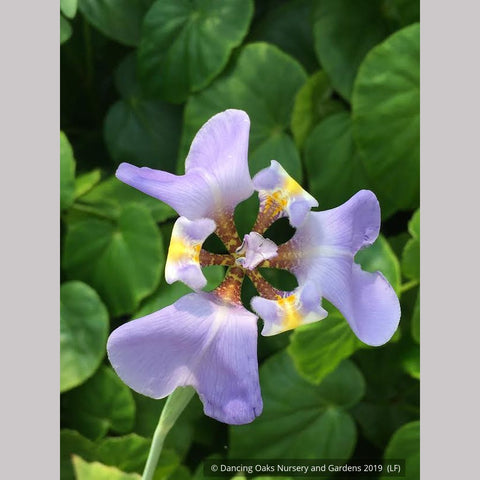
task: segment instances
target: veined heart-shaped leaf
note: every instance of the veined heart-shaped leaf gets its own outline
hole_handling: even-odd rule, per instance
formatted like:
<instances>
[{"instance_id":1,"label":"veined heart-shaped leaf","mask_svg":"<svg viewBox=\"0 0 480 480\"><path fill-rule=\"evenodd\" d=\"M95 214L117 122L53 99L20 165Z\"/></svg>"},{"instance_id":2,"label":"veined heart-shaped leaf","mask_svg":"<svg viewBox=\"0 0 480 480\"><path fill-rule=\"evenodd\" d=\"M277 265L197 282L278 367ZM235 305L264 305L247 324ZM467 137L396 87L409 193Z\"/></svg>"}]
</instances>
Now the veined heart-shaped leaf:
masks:
<instances>
[{"instance_id":1,"label":"veined heart-shaped leaf","mask_svg":"<svg viewBox=\"0 0 480 480\"><path fill-rule=\"evenodd\" d=\"M105 117L104 130L104 136L106 144L112 159L117 165L123 162L174 172L176 167L176 162L180 140L182 117L182 108L148 97L138 83L136 73L136 58L135 54L129 54L120 64L115 73L115 82L122 99L113 104Z\"/></svg>"},{"instance_id":2,"label":"veined heart-shaped leaf","mask_svg":"<svg viewBox=\"0 0 480 480\"><path fill-rule=\"evenodd\" d=\"M260 20L256 22L252 25L252 29L249 33L249 38L253 41L264 41L275 45L285 52L293 57L301 63L308 72L312 72L318 68L318 61L315 54L313 42L312 18L315 4L315 1L309 0L292 0L288 2L273 2L266 8L264 13L260 13L261 3L257 2L256 6L256 13Z\"/></svg>"},{"instance_id":3,"label":"veined heart-shaped leaf","mask_svg":"<svg viewBox=\"0 0 480 480\"><path fill-rule=\"evenodd\" d=\"M382 206L385 202L395 205L396 210L417 208L419 204L419 121L419 25L415 24L396 32L379 45L370 51L361 65L355 82L352 101L353 136L359 149L365 169Z\"/></svg>"},{"instance_id":4,"label":"veined heart-shaped leaf","mask_svg":"<svg viewBox=\"0 0 480 480\"><path fill-rule=\"evenodd\" d=\"M285 351L273 356L264 363L260 370L260 381L264 406L263 412L252 424L230 427L231 448L230 453L231 458L339 458L348 459L352 453L356 442L356 427L346 409L358 402L363 395L365 386L362 375L352 362L344 361L317 386L311 384L302 379L296 371L292 361Z\"/></svg>"},{"instance_id":5,"label":"veined heart-shaped leaf","mask_svg":"<svg viewBox=\"0 0 480 480\"><path fill-rule=\"evenodd\" d=\"M384 39L390 32L390 28L384 13L384 0L322 0L316 4L315 16L313 29L315 41L315 49L320 63L329 76L335 89L346 99L350 99L354 81L359 65L369 50Z\"/></svg>"},{"instance_id":6,"label":"veined heart-shaped leaf","mask_svg":"<svg viewBox=\"0 0 480 480\"><path fill-rule=\"evenodd\" d=\"M364 345L354 334L344 317L336 309L323 320L295 329L290 338L290 343L288 350L300 375L313 384L318 384L331 372L337 367L339 363Z\"/></svg>"},{"instance_id":7,"label":"veined heart-shaped leaf","mask_svg":"<svg viewBox=\"0 0 480 480\"><path fill-rule=\"evenodd\" d=\"M364 270L371 272L380 271L390 283L396 292L399 293L401 280L400 265L397 257L384 236L380 234L376 241L370 247L360 250L355 257L355 262L360 264Z\"/></svg>"},{"instance_id":8,"label":"veined heart-shaped leaf","mask_svg":"<svg viewBox=\"0 0 480 480\"><path fill-rule=\"evenodd\" d=\"M181 103L187 98L190 92L198 91L208 85L224 68L233 48L239 45L247 32L253 12L253 2L249 0L230 0L226 2L222 0L156 0L148 12L144 21L138 56L141 81L147 92L172 102Z\"/></svg>"},{"instance_id":9,"label":"veined heart-shaped leaf","mask_svg":"<svg viewBox=\"0 0 480 480\"><path fill-rule=\"evenodd\" d=\"M308 173L309 191L319 202L322 209L334 208L348 200L353 195L360 190L369 187L369 182L366 175L365 170L352 137L351 115L347 112L339 112L325 118L312 130L305 143L304 150L305 165Z\"/></svg>"},{"instance_id":10,"label":"veined heart-shaped leaf","mask_svg":"<svg viewBox=\"0 0 480 480\"><path fill-rule=\"evenodd\" d=\"M133 428L135 413L135 404L130 390L109 367L102 366L97 373L81 386L62 395L61 400L62 418L66 421L68 428L77 430L88 438L95 440L103 437L110 429L118 433L126 433Z\"/></svg>"},{"instance_id":11,"label":"veined heart-shaped leaf","mask_svg":"<svg viewBox=\"0 0 480 480\"><path fill-rule=\"evenodd\" d=\"M262 168L269 166L272 159L278 160L292 176L301 181L302 174L299 154L291 137L287 132L295 95L307 78L304 70L295 60L272 45L264 43L252 43L242 49L234 66L229 72L215 81L211 86L189 99L185 111L185 119L181 145L180 159L181 171L192 139L200 127L213 115L230 107L245 110L250 117L251 124L249 157L250 173L254 174Z\"/></svg>"},{"instance_id":12,"label":"veined heart-shaped leaf","mask_svg":"<svg viewBox=\"0 0 480 480\"><path fill-rule=\"evenodd\" d=\"M132 46L138 45L140 38L140 30L143 19L153 0L78 0L78 7L87 20L105 35L125 45Z\"/></svg>"},{"instance_id":13,"label":"veined heart-shaped leaf","mask_svg":"<svg viewBox=\"0 0 480 480\"><path fill-rule=\"evenodd\" d=\"M60 290L60 364L61 368L60 379L60 391L63 392L79 385L89 378L96 371L105 355L105 350L109 324L108 312L98 295L92 288L81 282L73 281L64 283Z\"/></svg>"},{"instance_id":14,"label":"veined heart-shaped leaf","mask_svg":"<svg viewBox=\"0 0 480 480\"><path fill-rule=\"evenodd\" d=\"M70 225L66 237L63 265L69 277L73 279L79 279L93 286L104 300L113 316L131 313L137 308L141 300L151 293L159 283L165 259L160 232L146 207L136 204L129 204L121 211L118 221L88 217Z\"/></svg>"}]
</instances>

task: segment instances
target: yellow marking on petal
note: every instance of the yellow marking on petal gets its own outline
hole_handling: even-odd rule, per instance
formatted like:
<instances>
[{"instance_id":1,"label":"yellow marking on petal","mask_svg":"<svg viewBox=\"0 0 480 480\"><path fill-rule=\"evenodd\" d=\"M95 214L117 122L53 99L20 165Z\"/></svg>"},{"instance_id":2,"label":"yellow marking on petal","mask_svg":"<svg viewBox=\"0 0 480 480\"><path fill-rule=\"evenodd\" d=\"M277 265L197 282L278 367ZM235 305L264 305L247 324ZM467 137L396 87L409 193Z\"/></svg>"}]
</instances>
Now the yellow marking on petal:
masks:
<instances>
[{"instance_id":1,"label":"yellow marking on petal","mask_svg":"<svg viewBox=\"0 0 480 480\"><path fill-rule=\"evenodd\" d=\"M201 248L201 244L197 244L193 246L194 251L193 258L193 259L195 263L199 263L199 260Z\"/></svg>"},{"instance_id":2,"label":"yellow marking on petal","mask_svg":"<svg viewBox=\"0 0 480 480\"><path fill-rule=\"evenodd\" d=\"M282 310L283 317L282 321L283 331L291 330L299 326L302 322L303 317L298 308L298 300L297 295L293 294L288 297L278 300L278 305Z\"/></svg>"},{"instance_id":3,"label":"yellow marking on petal","mask_svg":"<svg viewBox=\"0 0 480 480\"><path fill-rule=\"evenodd\" d=\"M185 242L182 238L178 237L172 237L169 248L168 253L167 260L170 262L176 262L188 260L192 260L197 263L199 262L200 251L201 249L201 244L189 244Z\"/></svg>"},{"instance_id":4,"label":"yellow marking on petal","mask_svg":"<svg viewBox=\"0 0 480 480\"><path fill-rule=\"evenodd\" d=\"M283 188L287 191L288 191L291 196L302 195L304 191L304 190L292 177L288 176L286 176L284 180L284 184Z\"/></svg>"}]
</instances>

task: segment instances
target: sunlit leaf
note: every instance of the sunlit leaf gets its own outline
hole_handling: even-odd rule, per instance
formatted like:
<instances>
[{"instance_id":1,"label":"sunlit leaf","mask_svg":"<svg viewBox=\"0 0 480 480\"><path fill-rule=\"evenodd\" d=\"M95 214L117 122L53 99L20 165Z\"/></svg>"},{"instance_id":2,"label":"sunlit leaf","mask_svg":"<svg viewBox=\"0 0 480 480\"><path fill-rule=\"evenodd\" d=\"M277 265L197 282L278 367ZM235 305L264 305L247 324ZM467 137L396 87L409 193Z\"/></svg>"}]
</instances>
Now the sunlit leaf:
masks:
<instances>
[{"instance_id":1,"label":"sunlit leaf","mask_svg":"<svg viewBox=\"0 0 480 480\"><path fill-rule=\"evenodd\" d=\"M63 44L71 37L72 33L72 28L69 21L62 15L60 15L60 42L61 46Z\"/></svg>"},{"instance_id":2,"label":"sunlit leaf","mask_svg":"<svg viewBox=\"0 0 480 480\"><path fill-rule=\"evenodd\" d=\"M60 132L60 206L61 210L67 209L72 203L74 198L75 182L75 161L72 148L66 136L63 132Z\"/></svg>"},{"instance_id":3,"label":"sunlit leaf","mask_svg":"<svg viewBox=\"0 0 480 480\"><path fill-rule=\"evenodd\" d=\"M404 425L398 429L390 440L384 454L384 459L405 459L405 480L418 480L420 477L420 422L416 421ZM380 478L384 480L391 477L383 474Z\"/></svg>"},{"instance_id":4,"label":"sunlit leaf","mask_svg":"<svg viewBox=\"0 0 480 480\"><path fill-rule=\"evenodd\" d=\"M110 467L97 462L90 463L86 462L81 458L77 456L73 456L73 462L76 478L78 480L141 480L141 476L135 473L129 474L125 473L114 467Z\"/></svg>"},{"instance_id":5,"label":"sunlit leaf","mask_svg":"<svg viewBox=\"0 0 480 480\"><path fill-rule=\"evenodd\" d=\"M60 7L61 11L66 17L70 18L74 18L75 15L77 10L77 0L60 0Z\"/></svg>"}]
</instances>

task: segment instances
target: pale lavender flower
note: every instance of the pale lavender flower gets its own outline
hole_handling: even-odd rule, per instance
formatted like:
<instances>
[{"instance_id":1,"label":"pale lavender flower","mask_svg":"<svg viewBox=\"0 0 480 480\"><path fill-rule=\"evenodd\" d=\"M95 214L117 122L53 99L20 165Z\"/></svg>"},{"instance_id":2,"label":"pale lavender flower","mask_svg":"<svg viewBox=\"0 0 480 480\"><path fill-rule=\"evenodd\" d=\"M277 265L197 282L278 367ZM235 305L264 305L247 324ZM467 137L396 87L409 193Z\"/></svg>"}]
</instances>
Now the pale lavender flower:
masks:
<instances>
[{"instance_id":1,"label":"pale lavender flower","mask_svg":"<svg viewBox=\"0 0 480 480\"><path fill-rule=\"evenodd\" d=\"M174 225L165 271L167 283L181 280L195 291L160 311L122 325L110 335L107 347L110 360L118 375L134 390L154 398L164 398L179 386L191 385L197 390L207 415L229 424L249 423L262 412L257 359L257 316L242 305L240 297L241 285L246 274L251 279L259 294L251 303L252 309L264 320L263 335L277 334L324 318L327 314L320 304L323 296L339 308L358 337L367 344L379 345L388 341L397 328L400 316L399 300L388 282L380 273L365 273L354 261L355 252L373 242L379 234L380 209L374 193L361 190L342 206L324 212L310 212L318 203L275 161L251 179L248 168L249 117L240 110L228 110L212 117L196 135L186 161L186 174L180 176L121 163L116 176L126 183L167 203L181 215ZM259 193L260 211L251 232L240 240L233 219L234 208L255 191ZM287 269L297 277L299 286L291 292L280 291L269 284L258 271L259 266ZM279 246L262 235L273 222L285 215L297 230L289 242ZM212 293L200 292L207 282L200 267L209 265L228 265L225 280ZM213 231L225 244L228 254L213 254L202 249L202 244Z\"/></svg>"}]
</instances>

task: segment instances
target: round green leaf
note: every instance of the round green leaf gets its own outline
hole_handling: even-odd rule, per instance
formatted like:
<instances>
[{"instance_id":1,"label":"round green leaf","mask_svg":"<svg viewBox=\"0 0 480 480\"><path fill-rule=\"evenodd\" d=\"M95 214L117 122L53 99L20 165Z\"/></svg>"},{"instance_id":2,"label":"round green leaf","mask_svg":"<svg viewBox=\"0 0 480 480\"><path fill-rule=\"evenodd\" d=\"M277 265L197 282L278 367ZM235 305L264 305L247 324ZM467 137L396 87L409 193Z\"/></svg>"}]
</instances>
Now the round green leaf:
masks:
<instances>
[{"instance_id":1,"label":"round green leaf","mask_svg":"<svg viewBox=\"0 0 480 480\"><path fill-rule=\"evenodd\" d=\"M182 116L182 111L180 107L157 100L150 99L144 95L136 80L135 71L135 55L130 55L120 64L115 76L117 86L123 98L111 106L107 114L104 125L104 136L106 144L112 159L117 165L123 162L174 172L175 171L181 132Z\"/></svg>"},{"instance_id":2,"label":"round green leaf","mask_svg":"<svg viewBox=\"0 0 480 480\"><path fill-rule=\"evenodd\" d=\"M62 395L61 400L62 417L69 428L76 430L88 438L95 440L104 437L110 429L118 433L126 433L133 428L135 413L135 404L130 390L109 367L102 366L93 377L79 387Z\"/></svg>"},{"instance_id":3,"label":"round green leaf","mask_svg":"<svg viewBox=\"0 0 480 480\"><path fill-rule=\"evenodd\" d=\"M60 391L64 392L81 384L95 372L104 357L109 325L108 311L95 291L83 282L73 281L64 283L60 288Z\"/></svg>"},{"instance_id":4,"label":"round green leaf","mask_svg":"<svg viewBox=\"0 0 480 480\"><path fill-rule=\"evenodd\" d=\"M412 238L407 241L402 253L402 273L408 278L412 280L420 280L420 211L418 208L410 220L408 227L409 233L411 234Z\"/></svg>"},{"instance_id":5,"label":"round green leaf","mask_svg":"<svg viewBox=\"0 0 480 480\"><path fill-rule=\"evenodd\" d=\"M77 10L77 0L60 0L60 7L61 11L66 17L70 18L74 18L75 15Z\"/></svg>"},{"instance_id":6,"label":"round green leaf","mask_svg":"<svg viewBox=\"0 0 480 480\"><path fill-rule=\"evenodd\" d=\"M313 35L311 17L312 19L314 2L311 0L295 0L284 3L282 2L273 2L262 16L259 15L260 21L254 23L252 30L249 34L249 38L253 41L264 41L275 45L285 52L298 60L304 67L307 71L311 72L318 68L318 63L313 46ZM260 7L257 3L256 8Z\"/></svg>"},{"instance_id":7,"label":"round green leaf","mask_svg":"<svg viewBox=\"0 0 480 480\"><path fill-rule=\"evenodd\" d=\"M337 458L348 459L352 453L356 442L356 429L353 420L345 410L360 400L364 393L364 380L359 370L349 361L343 362L317 386L311 385L300 377L296 371L292 361L285 351L273 356L264 363L260 370L260 381L264 406L263 413L253 422L247 425L230 427L230 458Z\"/></svg>"},{"instance_id":8,"label":"round green leaf","mask_svg":"<svg viewBox=\"0 0 480 480\"><path fill-rule=\"evenodd\" d=\"M123 162L164 170L171 171L175 169L178 145L180 134L180 111L174 106L166 104L160 101L146 101L139 99L130 99L129 101L121 100L115 103L109 110L105 119L104 134L107 147L112 158L117 165Z\"/></svg>"},{"instance_id":9,"label":"round green leaf","mask_svg":"<svg viewBox=\"0 0 480 480\"><path fill-rule=\"evenodd\" d=\"M384 14L383 0L323 0L317 3L313 30L315 41L315 49L320 63L329 76L335 89L346 99L350 98L355 77L359 66L368 51L386 37L389 33L389 26Z\"/></svg>"},{"instance_id":10,"label":"round green leaf","mask_svg":"<svg viewBox=\"0 0 480 480\"><path fill-rule=\"evenodd\" d=\"M316 124L326 117L344 109L342 103L331 98L333 91L329 79L324 71L319 71L310 77L296 95L291 121L291 128L296 144L301 149L308 135Z\"/></svg>"},{"instance_id":11,"label":"round green leaf","mask_svg":"<svg viewBox=\"0 0 480 480\"><path fill-rule=\"evenodd\" d=\"M408 224L408 230L412 237L419 239L420 239L420 209L417 209L412 216Z\"/></svg>"},{"instance_id":12,"label":"round green leaf","mask_svg":"<svg viewBox=\"0 0 480 480\"><path fill-rule=\"evenodd\" d=\"M384 459L406 459L404 480L418 480L420 477L420 421L415 421L406 424L397 430L391 439L385 451ZM383 480L391 477L385 475L379 478Z\"/></svg>"},{"instance_id":13,"label":"round green leaf","mask_svg":"<svg viewBox=\"0 0 480 480\"><path fill-rule=\"evenodd\" d=\"M420 277L420 242L416 239L410 239L405 246L402 255L402 271L404 275L408 278L412 280L418 280Z\"/></svg>"},{"instance_id":14,"label":"round green leaf","mask_svg":"<svg viewBox=\"0 0 480 480\"><path fill-rule=\"evenodd\" d=\"M302 177L301 162L299 154L291 137L287 134L283 132L274 132L271 136L262 143L259 147L252 151L249 157L249 164L255 169L254 173L250 167L250 173L253 175L257 171L264 168L269 167L272 159L282 159L281 164L290 175L300 181Z\"/></svg>"},{"instance_id":15,"label":"round green leaf","mask_svg":"<svg viewBox=\"0 0 480 480\"><path fill-rule=\"evenodd\" d=\"M148 209L156 222L162 222L173 217L177 216L176 212L166 204L118 180L115 176L111 176L96 186L84 195L81 199L80 208L87 207L101 215L113 218L118 218L125 206L135 204Z\"/></svg>"},{"instance_id":16,"label":"round green leaf","mask_svg":"<svg viewBox=\"0 0 480 480\"><path fill-rule=\"evenodd\" d=\"M72 33L72 28L69 21L62 15L60 15L60 44L64 43L71 37Z\"/></svg>"},{"instance_id":17,"label":"round green leaf","mask_svg":"<svg viewBox=\"0 0 480 480\"><path fill-rule=\"evenodd\" d=\"M104 300L113 316L131 313L138 307L140 301L153 291L158 284L165 259L161 235L149 211L143 206L136 204L129 204L121 212L117 222L93 218L84 219L69 226L66 237L63 265L69 277L73 279L79 279L93 286Z\"/></svg>"},{"instance_id":18,"label":"round green leaf","mask_svg":"<svg viewBox=\"0 0 480 480\"><path fill-rule=\"evenodd\" d=\"M344 318L338 311L334 311L321 321L297 328L290 337L290 344L288 348L288 353L292 358L297 370L303 378L314 384L318 384L344 360L364 344L357 338Z\"/></svg>"},{"instance_id":19,"label":"round green leaf","mask_svg":"<svg viewBox=\"0 0 480 480\"><path fill-rule=\"evenodd\" d=\"M299 156L292 139L286 132L288 128L295 95L307 78L304 70L296 61L272 45L261 43L252 43L243 48L239 55L236 63L230 72L216 80L211 86L189 99L185 111L185 119L182 137L180 158L182 167L191 142L198 129L213 115L229 108L244 109L251 118L249 163L252 176L273 159L278 160L290 174L298 180L301 180L301 166Z\"/></svg>"},{"instance_id":20,"label":"round green leaf","mask_svg":"<svg viewBox=\"0 0 480 480\"><path fill-rule=\"evenodd\" d=\"M105 35L125 45L132 46L136 46L140 41L140 32L143 19L153 0L78 0L78 7L88 21Z\"/></svg>"},{"instance_id":21,"label":"round green leaf","mask_svg":"<svg viewBox=\"0 0 480 480\"><path fill-rule=\"evenodd\" d=\"M151 445L151 441L136 434L131 434L119 437L107 437L103 439L97 444L97 448L95 453L96 459L107 465L114 466L125 472L136 472L141 473L145 465Z\"/></svg>"},{"instance_id":22,"label":"round green leaf","mask_svg":"<svg viewBox=\"0 0 480 480\"><path fill-rule=\"evenodd\" d=\"M360 190L369 187L369 182L352 138L351 125L351 118L349 112L341 112L332 115L320 122L313 130L305 142L304 156L309 182L309 191L319 202L322 209L334 208L348 200L353 195Z\"/></svg>"},{"instance_id":23,"label":"round green leaf","mask_svg":"<svg viewBox=\"0 0 480 480\"><path fill-rule=\"evenodd\" d=\"M87 463L80 457L74 455L72 460L75 472L75 476L77 480L141 480L141 475L134 473L129 474L121 471L117 468L104 465L98 462Z\"/></svg>"},{"instance_id":24,"label":"round green leaf","mask_svg":"<svg viewBox=\"0 0 480 480\"><path fill-rule=\"evenodd\" d=\"M68 429L62 429L60 433L60 478L63 480L75 480L75 476L72 463L72 454L79 456L88 461L93 461L94 459L95 443L84 437L76 431Z\"/></svg>"},{"instance_id":25,"label":"round green leaf","mask_svg":"<svg viewBox=\"0 0 480 480\"><path fill-rule=\"evenodd\" d=\"M380 234L376 241L370 246L358 252L355 258L355 262L360 264L364 270L371 272L380 271L387 279L398 294L400 292L401 276L400 265L398 259L389 244L385 237Z\"/></svg>"},{"instance_id":26,"label":"round green leaf","mask_svg":"<svg viewBox=\"0 0 480 480\"><path fill-rule=\"evenodd\" d=\"M79 198L89 192L94 186L100 182L101 178L101 173L100 169L96 169L89 172L85 173L78 176L75 180L75 191L74 195L75 199Z\"/></svg>"},{"instance_id":27,"label":"round green leaf","mask_svg":"<svg viewBox=\"0 0 480 480\"><path fill-rule=\"evenodd\" d=\"M360 67L355 83L352 98L353 135L361 153L363 162L381 203L385 201L394 205L399 209L417 208L419 201L419 24L414 24L395 33L369 53Z\"/></svg>"},{"instance_id":28,"label":"round green leaf","mask_svg":"<svg viewBox=\"0 0 480 480\"><path fill-rule=\"evenodd\" d=\"M187 98L190 92L200 90L211 82L224 68L233 48L239 45L247 32L253 12L253 2L249 0L230 0L226 2L222 0L157 0L146 15L142 32L142 38L139 50L139 71L142 82L148 92L172 102L181 103Z\"/></svg>"},{"instance_id":29,"label":"round green leaf","mask_svg":"<svg viewBox=\"0 0 480 480\"><path fill-rule=\"evenodd\" d=\"M75 184L75 161L72 148L66 136L63 132L60 132L60 206L61 210L64 210L72 204L74 198Z\"/></svg>"}]
</instances>

